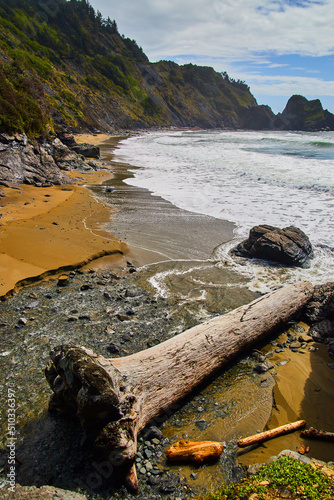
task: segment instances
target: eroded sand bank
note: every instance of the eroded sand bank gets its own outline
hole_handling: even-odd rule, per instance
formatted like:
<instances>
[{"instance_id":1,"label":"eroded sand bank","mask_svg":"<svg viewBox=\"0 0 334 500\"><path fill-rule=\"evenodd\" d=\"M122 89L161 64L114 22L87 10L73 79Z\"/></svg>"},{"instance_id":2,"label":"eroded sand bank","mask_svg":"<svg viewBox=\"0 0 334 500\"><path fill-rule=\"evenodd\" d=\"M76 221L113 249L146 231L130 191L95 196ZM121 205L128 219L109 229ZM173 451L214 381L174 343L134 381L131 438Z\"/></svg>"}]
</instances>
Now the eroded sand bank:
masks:
<instances>
[{"instance_id":1,"label":"eroded sand bank","mask_svg":"<svg viewBox=\"0 0 334 500\"><path fill-rule=\"evenodd\" d=\"M113 254L119 258L127 249L126 245L107 232L100 229L100 225L111 219L111 209L95 197L83 184L98 184L112 177L111 171L105 168L97 172L70 172L69 175L78 179L77 185L39 187L24 185L14 188L3 188L6 197L1 200L0 253L0 295L4 295L15 287L18 282L64 266L75 266L105 254ZM98 143L107 138L95 136L91 138ZM85 136L85 140L89 141L89 136Z\"/></svg>"}]
</instances>

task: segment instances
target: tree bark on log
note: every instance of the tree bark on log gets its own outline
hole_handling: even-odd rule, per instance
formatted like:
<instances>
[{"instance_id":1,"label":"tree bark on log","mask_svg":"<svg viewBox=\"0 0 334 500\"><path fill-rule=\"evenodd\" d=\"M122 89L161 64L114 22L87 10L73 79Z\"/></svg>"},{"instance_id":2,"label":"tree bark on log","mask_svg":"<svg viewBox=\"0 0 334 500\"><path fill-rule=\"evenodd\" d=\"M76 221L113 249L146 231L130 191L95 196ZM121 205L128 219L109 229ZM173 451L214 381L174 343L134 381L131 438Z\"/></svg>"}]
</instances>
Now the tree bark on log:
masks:
<instances>
[{"instance_id":1,"label":"tree bark on log","mask_svg":"<svg viewBox=\"0 0 334 500\"><path fill-rule=\"evenodd\" d=\"M245 447L250 446L254 444L261 443L279 436L292 432L305 426L307 421L303 420L300 420L295 422L284 425L258 434L241 439L237 443L239 447Z\"/></svg>"},{"instance_id":2,"label":"tree bark on log","mask_svg":"<svg viewBox=\"0 0 334 500\"><path fill-rule=\"evenodd\" d=\"M46 377L53 392L50 401L50 410L66 412L77 416L82 426L90 432L98 449L111 457L114 463L122 464L126 471L128 487L134 490L138 487L134 464L137 448L137 434L153 419L164 412L174 403L178 402L217 370L250 346L286 323L313 297L313 285L308 282L299 282L261 297L247 305L194 327L162 343L148 349L126 357L107 359L81 347L65 345L54 348L51 354L51 361L46 368Z\"/></svg>"}]
</instances>

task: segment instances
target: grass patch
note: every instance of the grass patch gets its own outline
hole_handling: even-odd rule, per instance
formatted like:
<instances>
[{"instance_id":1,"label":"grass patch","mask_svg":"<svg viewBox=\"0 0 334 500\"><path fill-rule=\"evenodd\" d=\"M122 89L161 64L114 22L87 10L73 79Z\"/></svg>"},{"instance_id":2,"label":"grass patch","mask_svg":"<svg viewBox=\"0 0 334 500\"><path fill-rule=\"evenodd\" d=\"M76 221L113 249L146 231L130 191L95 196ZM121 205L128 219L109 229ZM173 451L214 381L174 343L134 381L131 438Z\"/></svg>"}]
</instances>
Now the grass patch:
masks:
<instances>
[{"instance_id":1,"label":"grass patch","mask_svg":"<svg viewBox=\"0 0 334 500\"><path fill-rule=\"evenodd\" d=\"M217 492L201 497L201 500L248 500L251 498L258 500L273 500L283 498L287 498L305 500L333 500L334 496L334 480L314 468L311 465L302 463L288 456L283 456L269 465L264 465L260 468L259 472L237 484L225 485L220 488Z\"/></svg>"}]
</instances>

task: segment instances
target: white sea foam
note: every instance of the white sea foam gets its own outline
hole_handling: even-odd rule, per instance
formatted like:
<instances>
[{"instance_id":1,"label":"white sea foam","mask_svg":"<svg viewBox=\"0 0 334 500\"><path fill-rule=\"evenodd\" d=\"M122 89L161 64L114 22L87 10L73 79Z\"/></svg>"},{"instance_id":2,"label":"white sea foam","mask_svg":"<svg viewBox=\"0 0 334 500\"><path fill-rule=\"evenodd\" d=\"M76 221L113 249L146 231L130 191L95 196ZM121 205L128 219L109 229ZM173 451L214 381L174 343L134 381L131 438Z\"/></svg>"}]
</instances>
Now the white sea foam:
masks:
<instances>
[{"instance_id":1,"label":"white sea foam","mask_svg":"<svg viewBox=\"0 0 334 500\"><path fill-rule=\"evenodd\" d=\"M246 237L251 226L264 223L283 227L294 224L308 234L315 249L315 256L309 269L292 270L260 265L255 261L246 263L229 255L224 245L217 250L217 257L241 273L250 275L253 289L273 288L277 281L294 281L298 279L310 279L314 282L334 281L334 132L309 133L271 132L188 131L150 133L128 139L120 144L117 154L117 159L141 168L134 170L135 177L127 183L148 189L184 209L232 221L237 225L236 238Z\"/></svg>"}]
</instances>

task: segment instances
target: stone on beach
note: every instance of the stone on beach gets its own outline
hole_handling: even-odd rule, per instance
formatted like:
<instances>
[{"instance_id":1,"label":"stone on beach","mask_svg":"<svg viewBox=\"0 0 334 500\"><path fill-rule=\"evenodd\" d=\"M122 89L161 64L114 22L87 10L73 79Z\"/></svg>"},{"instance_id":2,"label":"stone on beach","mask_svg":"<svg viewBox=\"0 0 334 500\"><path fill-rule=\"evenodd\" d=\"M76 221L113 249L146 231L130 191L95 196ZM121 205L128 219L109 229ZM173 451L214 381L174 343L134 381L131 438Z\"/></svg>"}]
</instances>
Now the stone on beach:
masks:
<instances>
[{"instance_id":1,"label":"stone on beach","mask_svg":"<svg viewBox=\"0 0 334 500\"><path fill-rule=\"evenodd\" d=\"M272 261L289 266L303 266L312 256L312 246L309 239L305 233L299 229L292 226L281 229L270 225L259 225L252 228L249 234L249 238L238 245L232 251L235 255L250 258L257 258Z\"/></svg>"}]
</instances>

